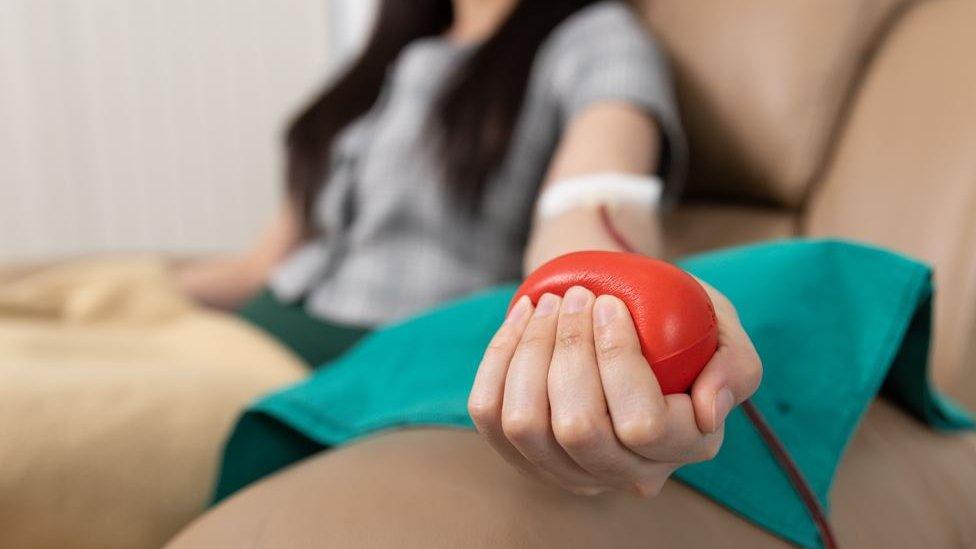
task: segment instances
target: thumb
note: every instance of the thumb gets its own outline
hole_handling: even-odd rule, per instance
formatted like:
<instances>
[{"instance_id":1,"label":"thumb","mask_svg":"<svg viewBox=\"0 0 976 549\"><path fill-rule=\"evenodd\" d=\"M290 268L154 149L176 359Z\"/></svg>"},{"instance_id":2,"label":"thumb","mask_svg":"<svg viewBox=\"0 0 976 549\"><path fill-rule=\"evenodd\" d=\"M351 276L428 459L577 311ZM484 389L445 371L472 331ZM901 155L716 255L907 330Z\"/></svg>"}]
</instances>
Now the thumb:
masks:
<instances>
[{"instance_id":1,"label":"thumb","mask_svg":"<svg viewBox=\"0 0 976 549\"><path fill-rule=\"evenodd\" d=\"M703 284L713 302L718 321L719 343L716 352L694 383L691 392L697 423L703 433L713 433L720 429L732 408L751 397L760 384L762 376L762 363L750 339L742 326L734 307L726 297L710 286Z\"/></svg>"}]
</instances>

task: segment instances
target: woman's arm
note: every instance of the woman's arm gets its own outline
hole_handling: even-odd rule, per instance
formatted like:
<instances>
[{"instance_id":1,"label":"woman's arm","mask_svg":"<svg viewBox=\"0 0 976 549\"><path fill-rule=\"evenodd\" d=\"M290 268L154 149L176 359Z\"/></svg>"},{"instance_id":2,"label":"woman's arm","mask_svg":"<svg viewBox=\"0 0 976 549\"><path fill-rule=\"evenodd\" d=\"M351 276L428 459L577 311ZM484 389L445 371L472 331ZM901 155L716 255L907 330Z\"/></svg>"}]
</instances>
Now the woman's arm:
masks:
<instances>
[{"instance_id":1,"label":"woman's arm","mask_svg":"<svg viewBox=\"0 0 976 549\"><path fill-rule=\"evenodd\" d=\"M655 170L658 163L659 135L655 122L646 112L626 103L607 102L594 105L580 113L567 128L555 155L542 191L564 179L576 176L607 171L640 174L648 174ZM535 220L524 259L524 270L527 274L549 259L574 250L593 249L620 250L603 229L596 207L580 207L551 219ZM638 206L611 206L610 213L616 227L646 255L655 256L660 254L660 229L657 213Z\"/></svg>"},{"instance_id":2,"label":"woman's arm","mask_svg":"<svg viewBox=\"0 0 976 549\"><path fill-rule=\"evenodd\" d=\"M238 308L264 285L273 268L278 264L300 243L303 233L302 224L294 207L287 200L253 246L243 253L222 257L188 262L175 266L177 281L185 294L205 305L228 310Z\"/></svg>"},{"instance_id":3,"label":"woman's arm","mask_svg":"<svg viewBox=\"0 0 976 549\"><path fill-rule=\"evenodd\" d=\"M479 431L502 456L525 473L580 494L594 494L609 489L627 490L642 495L655 495L678 466L715 457L723 438L725 419L733 407L750 397L759 384L763 367L730 302L716 290L704 285L714 305L719 324L719 347L688 393L664 395L642 353L633 321L625 304L615 296L597 295L577 285L561 296L544 294L535 305L525 297L515 304L486 351L469 396L468 410ZM569 176L604 171L647 173L656 165L657 134L652 119L638 109L618 104L592 106L571 123L556 154L547 185ZM578 249L620 249L605 231L595 207L572 210L555 219L536 221L525 261L526 271L557 255ZM630 207L610 213L616 228L646 254L659 252L657 220L653 213Z\"/></svg>"}]
</instances>

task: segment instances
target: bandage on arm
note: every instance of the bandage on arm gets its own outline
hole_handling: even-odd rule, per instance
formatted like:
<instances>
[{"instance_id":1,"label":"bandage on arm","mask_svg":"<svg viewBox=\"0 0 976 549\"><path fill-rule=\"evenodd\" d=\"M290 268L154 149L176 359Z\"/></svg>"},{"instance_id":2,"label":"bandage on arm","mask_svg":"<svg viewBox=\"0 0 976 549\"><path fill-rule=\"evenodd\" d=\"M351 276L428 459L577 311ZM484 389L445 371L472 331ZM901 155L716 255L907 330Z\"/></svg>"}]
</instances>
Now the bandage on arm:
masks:
<instances>
[{"instance_id":1,"label":"bandage on arm","mask_svg":"<svg viewBox=\"0 0 976 549\"><path fill-rule=\"evenodd\" d=\"M617 226L645 255L660 256L660 224L657 216L662 192L662 183L658 177L618 172L600 172L550 181L537 199L533 231L523 264L526 274L548 260L568 252L584 250L618 250L618 246L606 233L600 219L599 207L605 206Z\"/></svg>"},{"instance_id":2,"label":"bandage on arm","mask_svg":"<svg viewBox=\"0 0 976 549\"><path fill-rule=\"evenodd\" d=\"M573 209L584 207L596 208L604 204L611 208L622 205L655 213L660 205L663 188L663 182L655 176L631 174L616 172L601 172L563 179L549 184L540 195L536 207L536 218L540 221L557 217Z\"/></svg>"}]
</instances>

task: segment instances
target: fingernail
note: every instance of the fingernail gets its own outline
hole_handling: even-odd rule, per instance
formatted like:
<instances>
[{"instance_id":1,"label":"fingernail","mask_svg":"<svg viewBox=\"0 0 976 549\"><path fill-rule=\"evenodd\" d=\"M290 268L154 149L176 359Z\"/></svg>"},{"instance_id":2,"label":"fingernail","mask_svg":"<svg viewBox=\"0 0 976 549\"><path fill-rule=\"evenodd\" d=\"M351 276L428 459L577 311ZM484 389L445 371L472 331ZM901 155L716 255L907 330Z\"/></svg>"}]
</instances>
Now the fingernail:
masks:
<instances>
[{"instance_id":1,"label":"fingernail","mask_svg":"<svg viewBox=\"0 0 976 549\"><path fill-rule=\"evenodd\" d=\"M715 432L724 421L730 412L734 404L734 398L731 391L727 388L723 388L716 394L713 405L713 417L712 432Z\"/></svg>"},{"instance_id":2,"label":"fingernail","mask_svg":"<svg viewBox=\"0 0 976 549\"><path fill-rule=\"evenodd\" d=\"M563 300L562 309L564 313L571 314L578 313L582 311L586 305L589 299L589 292L583 288L578 286L573 286L566 293Z\"/></svg>"},{"instance_id":3,"label":"fingernail","mask_svg":"<svg viewBox=\"0 0 976 549\"><path fill-rule=\"evenodd\" d=\"M554 313L557 309L559 305L559 299L556 295L545 293L540 299L535 311L535 316L546 316Z\"/></svg>"},{"instance_id":4,"label":"fingernail","mask_svg":"<svg viewBox=\"0 0 976 549\"><path fill-rule=\"evenodd\" d=\"M528 306L530 302L528 296L523 295L515 304L504 321L505 324L511 324L519 322L525 315L528 309Z\"/></svg>"},{"instance_id":5,"label":"fingernail","mask_svg":"<svg viewBox=\"0 0 976 549\"><path fill-rule=\"evenodd\" d=\"M617 312L617 305L613 299L609 298L605 298L601 299L597 299L594 309L594 322L597 327L603 327L609 324L614 318Z\"/></svg>"}]
</instances>

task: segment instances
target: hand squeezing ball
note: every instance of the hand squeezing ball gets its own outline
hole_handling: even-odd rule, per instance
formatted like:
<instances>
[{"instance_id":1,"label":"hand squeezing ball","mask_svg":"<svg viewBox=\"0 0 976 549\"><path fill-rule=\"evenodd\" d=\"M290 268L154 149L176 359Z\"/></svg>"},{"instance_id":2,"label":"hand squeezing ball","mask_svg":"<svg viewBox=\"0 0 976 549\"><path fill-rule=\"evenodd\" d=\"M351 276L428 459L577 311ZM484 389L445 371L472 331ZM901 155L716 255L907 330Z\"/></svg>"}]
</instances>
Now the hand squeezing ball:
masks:
<instances>
[{"instance_id":1,"label":"hand squeezing ball","mask_svg":"<svg viewBox=\"0 0 976 549\"><path fill-rule=\"evenodd\" d=\"M582 286L597 295L608 294L620 298L627 306L634 321L643 354L653 371L664 394L686 392L715 352L718 344L718 326L713 306L704 288L690 275L671 264L633 253L587 251L567 254L550 261L533 272L519 288L512 304L525 294L536 304L545 292L561 296L572 286Z\"/></svg>"},{"instance_id":2,"label":"hand squeezing ball","mask_svg":"<svg viewBox=\"0 0 976 549\"><path fill-rule=\"evenodd\" d=\"M707 292L695 278L673 265L633 253L597 251L586 251L567 254L554 259L535 270L521 285L512 301L513 306L522 296L527 296L535 305L546 292L562 297L572 286L584 287L596 295L607 294L617 297L627 306L634 323L642 353L658 381L662 394L687 393L718 349L718 325L715 310ZM837 545L823 508L809 484L783 444L752 402L747 399L740 405L782 468L813 518L825 547L834 549ZM612 225L606 210L600 212L607 232L626 250L633 249Z\"/></svg>"}]
</instances>

